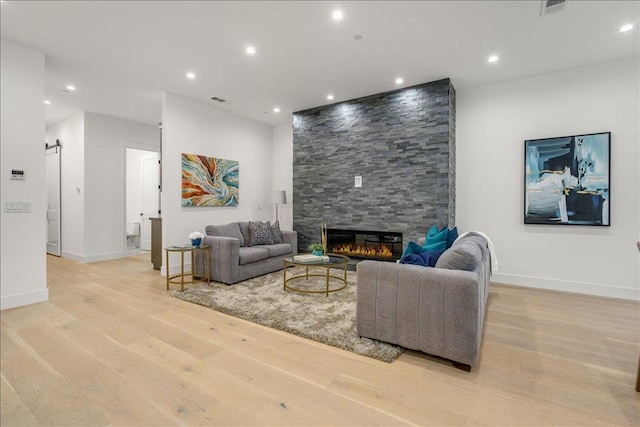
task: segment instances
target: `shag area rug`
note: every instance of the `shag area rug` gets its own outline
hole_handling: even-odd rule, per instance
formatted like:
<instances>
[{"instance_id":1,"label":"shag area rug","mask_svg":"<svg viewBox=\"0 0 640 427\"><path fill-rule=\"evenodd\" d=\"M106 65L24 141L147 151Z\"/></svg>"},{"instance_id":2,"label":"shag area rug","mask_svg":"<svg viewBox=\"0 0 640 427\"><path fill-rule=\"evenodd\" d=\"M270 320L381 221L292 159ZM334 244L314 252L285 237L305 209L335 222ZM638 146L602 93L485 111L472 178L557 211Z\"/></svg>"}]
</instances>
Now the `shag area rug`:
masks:
<instances>
[{"instance_id":1,"label":"shag area rug","mask_svg":"<svg viewBox=\"0 0 640 427\"><path fill-rule=\"evenodd\" d=\"M366 338L360 338L356 331L356 273L351 271L347 272L348 285L345 289L329 294L303 294L283 289L283 272L279 271L238 283L231 286L214 282L210 284L198 283L191 285L182 292L176 291L171 292L171 296L210 308L217 311L353 352L387 362L392 362L405 350L401 347ZM300 279L288 283L298 288L325 289L325 278L315 277L308 280ZM303 269L289 269L287 273L288 278L293 274L303 274ZM338 287L342 284L334 279L329 283L333 287ZM330 274L339 276L343 274L342 270L332 270Z\"/></svg>"}]
</instances>

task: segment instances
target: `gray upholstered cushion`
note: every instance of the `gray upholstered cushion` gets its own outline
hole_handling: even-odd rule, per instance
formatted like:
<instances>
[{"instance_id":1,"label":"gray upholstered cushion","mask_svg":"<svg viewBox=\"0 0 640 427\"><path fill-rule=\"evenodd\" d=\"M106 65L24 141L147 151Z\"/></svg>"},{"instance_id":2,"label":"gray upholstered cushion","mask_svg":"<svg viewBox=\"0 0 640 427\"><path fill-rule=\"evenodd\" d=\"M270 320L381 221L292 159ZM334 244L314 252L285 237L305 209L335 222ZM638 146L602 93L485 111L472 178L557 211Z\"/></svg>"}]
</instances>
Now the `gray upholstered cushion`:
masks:
<instances>
[{"instance_id":1,"label":"gray upholstered cushion","mask_svg":"<svg viewBox=\"0 0 640 427\"><path fill-rule=\"evenodd\" d=\"M243 246L249 246L250 240L249 222L247 221L240 221L239 220L238 225L242 234L244 238L244 245L240 245Z\"/></svg>"},{"instance_id":2,"label":"gray upholstered cushion","mask_svg":"<svg viewBox=\"0 0 640 427\"><path fill-rule=\"evenodd\" d=\"M453 246L444 252L437 261L435 265L436 268L443 268L453 270L459 270L472 271L482 262L482 253L480 247L475 242L469 241L470 242L461 243Z\"/></svg>"},{"instance_id":3,"label":"gray upholstered cushion","mask_svg":"<svg viewBox=\"0 0 640 427\"><path fill-rule=\"evenodd\" d=\"M276 244L260 246L254 246L254 248L262 248L267 250L269 254L269 257L273 257L285 255L292 253L292 246L288 243L278 243Z\"/></svg>"},{"instance_id":4,"label":"gray upholstered cushion","mask_svg":"<svg viewBox=\"0 0 640 427\"><path fill-rule=\"evenodd\" d=\"M260 261L269 258L269 254L268 250L264 248L248 247L239 247L239 265L245 265Z\"/></svg>"},{"instance_id":5,"label":"gray upholstered cushion","mask_svg":"<svg viewBox=\"0 0 640 427\"><path fill-rule=\"evenodd\" d=\"M269 221L265 223L261 222L255 222L249 221L249 229L251 238L248 246L265 245L269 245L273 244L273 235Z\"/></svg>"},{"instance_id":6,"label":"gray upholstered cushion","mask_svg":"<svg viewBox=\"0 0 640 427\"><path fill-rule=\"evenodd\" d=\"M244 246L244 239L241 233L237 222L227 224L223 225L210 225L206 226L205 231L207 235L223 237L228 237L237 238L240 242L240 246Z\"/></svg>"}]
</instances>

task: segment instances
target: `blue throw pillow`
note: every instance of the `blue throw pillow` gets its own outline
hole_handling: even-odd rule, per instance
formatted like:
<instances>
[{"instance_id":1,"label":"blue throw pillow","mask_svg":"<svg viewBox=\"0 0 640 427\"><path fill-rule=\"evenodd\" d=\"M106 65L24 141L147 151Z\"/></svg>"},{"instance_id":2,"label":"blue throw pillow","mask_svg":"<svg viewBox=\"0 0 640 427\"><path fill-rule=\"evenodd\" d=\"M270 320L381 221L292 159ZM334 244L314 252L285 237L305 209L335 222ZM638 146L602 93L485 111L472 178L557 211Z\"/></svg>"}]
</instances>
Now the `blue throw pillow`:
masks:
<instances>
[{"instance_id":1,"label":"blue throw pillow","mask_svg":"<svg viewBox=\"0 0 640 427\"><path fill-rule=\"evenodd\" d=\"M453 227L455 228L450 229L448 233L447 240L447 248L450 248L453 243L458 237L459 236L458 232L457 227Z\"/></svg>"},{"instance_id":2,"label":"blue throw pillow","mask_svg":"<svg viewBox=\"0 0 640 427\"><path fill-rule=\"evenodd\" d=\"M410 254L405 257L401 259L400 263L405 264L409 264L418 265L426 267L434 267L437 261L444 251L442 250L437 250L435 251L428 251L418 254Z\"/></svg>"}]
</instances>

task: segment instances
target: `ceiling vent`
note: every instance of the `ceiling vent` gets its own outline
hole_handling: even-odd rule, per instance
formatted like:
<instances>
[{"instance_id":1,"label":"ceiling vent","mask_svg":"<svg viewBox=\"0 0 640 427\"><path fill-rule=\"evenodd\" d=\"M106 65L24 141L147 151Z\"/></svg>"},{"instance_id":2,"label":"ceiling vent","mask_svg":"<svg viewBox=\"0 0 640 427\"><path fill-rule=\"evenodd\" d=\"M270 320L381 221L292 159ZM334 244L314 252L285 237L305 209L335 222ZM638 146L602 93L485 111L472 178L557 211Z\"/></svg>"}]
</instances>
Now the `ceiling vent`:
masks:
<instances>
[{"instance_id":1,"label":"ceiling vent","mask_svg":"<svg viewBox=\"0 0 640 427\"><path fill-rule=\"evenodd\" d=\"M227 100L217 97L213 96L215 97L213 97L210 99L221 103L227 102L225 101Z\"/></svg>"},{"instance_id":2,"label":"ceiling vent","mask_svg":"<svg viewBox=\"0 0 640 427\"><path fill-rule=\"evenodd\" d=\"M540 16L543 16L552 13L564 10L567 4L567 0L543 0L542 3Z\"/></svg>"}]
</instances>

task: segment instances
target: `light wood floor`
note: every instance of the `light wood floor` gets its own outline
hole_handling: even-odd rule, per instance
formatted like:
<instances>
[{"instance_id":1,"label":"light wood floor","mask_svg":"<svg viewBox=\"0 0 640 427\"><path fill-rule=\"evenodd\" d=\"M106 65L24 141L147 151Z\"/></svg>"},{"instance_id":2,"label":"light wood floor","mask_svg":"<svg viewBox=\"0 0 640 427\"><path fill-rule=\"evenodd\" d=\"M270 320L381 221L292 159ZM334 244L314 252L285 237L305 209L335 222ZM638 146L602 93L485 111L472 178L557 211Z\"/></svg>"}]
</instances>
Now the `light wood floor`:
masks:
<instances>
[{"instance_id":1,"label":"light wood floor","mask_svg":"<svg viewBox=\"0 0 640 427\"><path fill-rule=\"evenodd\" d=\"M151 266L148 255L120 260L82 265L66 259L48 257L49 302L3 311L1 315L1 425L120 425L168 426L173 425L488 425L620 425L639 426L640 394L633 391L639 352L640 309L636 302L496 285L491 286L480 361L470 374L456 369L447 362L409 350L391 365L234 318L167 296L164 279Z\"/></svg>"}]
</instances>

